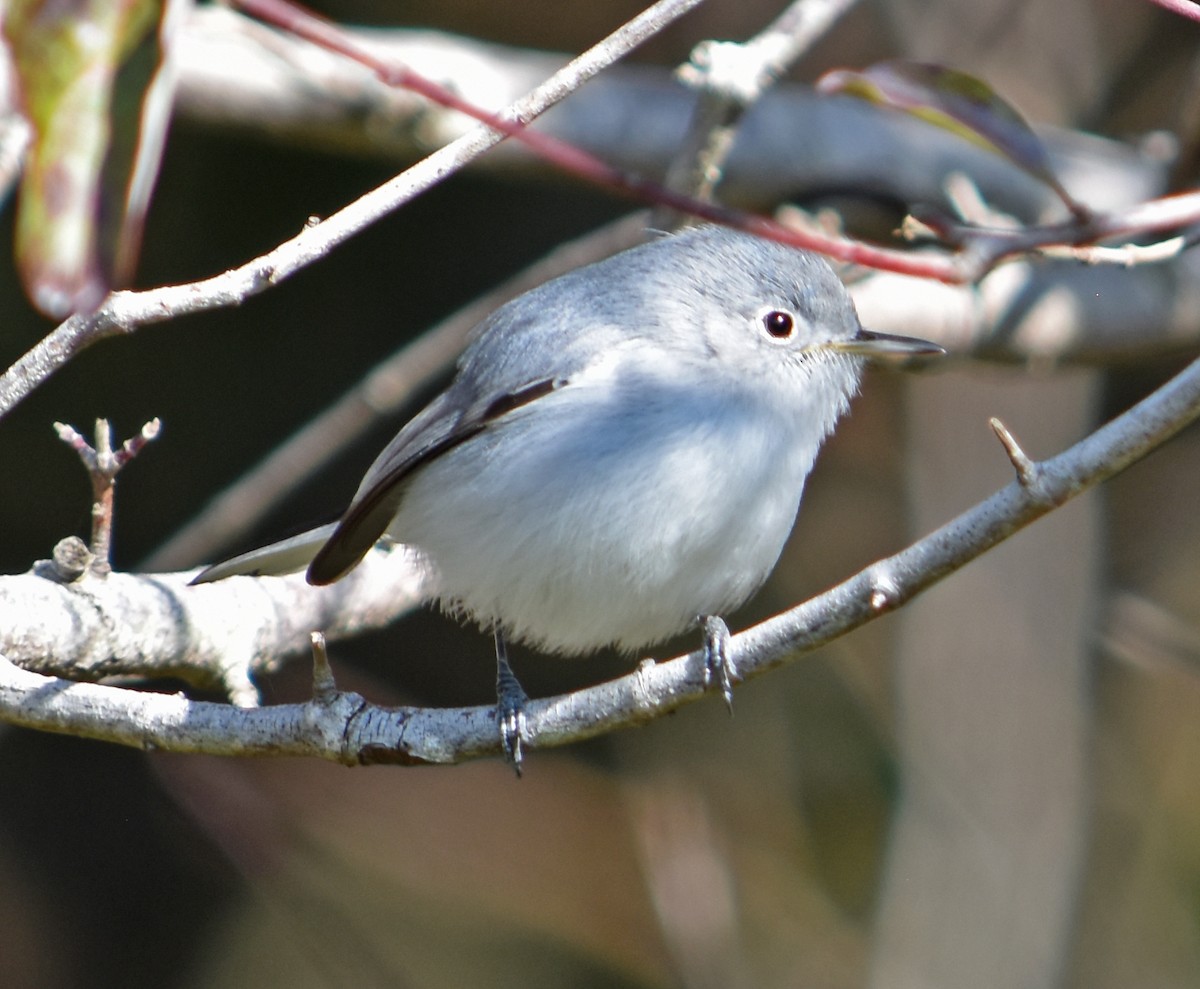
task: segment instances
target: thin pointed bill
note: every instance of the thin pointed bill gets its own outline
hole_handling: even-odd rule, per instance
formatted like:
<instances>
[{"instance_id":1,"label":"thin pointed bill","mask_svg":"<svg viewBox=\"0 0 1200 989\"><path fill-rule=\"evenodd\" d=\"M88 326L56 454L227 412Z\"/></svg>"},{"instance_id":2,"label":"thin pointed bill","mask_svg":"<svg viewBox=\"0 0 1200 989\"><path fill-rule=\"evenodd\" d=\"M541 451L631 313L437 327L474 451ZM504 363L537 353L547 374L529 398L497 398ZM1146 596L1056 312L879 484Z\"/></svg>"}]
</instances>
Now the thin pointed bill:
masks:
<instances>
[{"instance_id":1,"label":"thin pointed bill","mask_svg":"<svg viewBox=\"0 0 1200 989\"><path fill-rule=\"evenodd\" d=\"M933 356L945 354L944 348L932 342L917 338L877 332L860 327L856 336L850 339L829 341L823 345L827 348L868 357L887 358L899 358L923 356Z\"/></svg>"}]
</instances>

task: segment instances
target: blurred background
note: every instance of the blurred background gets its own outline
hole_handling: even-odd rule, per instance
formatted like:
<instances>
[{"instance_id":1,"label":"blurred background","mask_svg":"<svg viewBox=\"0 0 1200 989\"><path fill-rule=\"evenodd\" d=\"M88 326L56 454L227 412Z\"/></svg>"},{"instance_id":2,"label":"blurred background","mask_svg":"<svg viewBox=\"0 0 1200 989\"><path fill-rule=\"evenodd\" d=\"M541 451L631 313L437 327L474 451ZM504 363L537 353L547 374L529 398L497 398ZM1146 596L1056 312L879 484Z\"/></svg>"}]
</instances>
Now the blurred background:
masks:
<instances>
[{"instance_id":1,"label":"blurred background","mask_svg":"<svg viewBox=\"0 0 1200 989\"><path fill-rule=\"evenodd\" d=\"M733 719L715 697L646 727L530 758L522 781L498 761L438 769L348 769L307 761L166 757L0 726L0 980L8 987L440 986L1183 987L1200 983L1200 526L1200 435L1194 427L1116 480L1039 523L901 611L738 691ZM278 287L237 308L175 320L93 346L20 405L0 427L0 571L18 574L91 522L87 476L50 426L109 417L121 438L158 415L164 433L119 479L114 556L117 568L136 570L215 496L403 343L563 242L630 211L630 204L591 186L511 163L462 172ZM771 584L730 623L738 629L797 602L946 521L1010 480L1011 470L986 421L999 416L1036 458L1055 454L1160 384L1195 351L1196 328L1184 325L1172 347L1129 340L1118 358L1032 357L982 338L929 374L875 373L818 464L793 538ZM899 55L946 63L977 73L1041 125L1092 132L1124 144L1088 147L1093 158L1127 158L1143 193L1194 185L1199 26L1132 0L861 0L793 71L793 82ZM139 287L194 280L243 263L394 174L406 159L391 146L342 148L247 124L222 126L195 105L174 119L137 274ZM490 638L427 610L332 651L339 683L381 703L486 704L493 698ZM579 52L641 8L636 0L569 5L343 1L320 8L343 23L436 28L513 46ZM869 147L876 180L852 185L835 164L763 200L744 182L737 201L765 211L783 197L809 208L836 207L852 230L887 237L912 189L888 184L906 163ZM436 387L434 381L232 545L212 546L210 558L266 540L338 511L376 451ZM765 0L711 0L633 57L660 86L699 40L753 36L783 8ZM26 303L7 248L0 263L0 360L8 366L54 326ZM514 662L531 695L554 694L625 672L620 656L564 663L523 651ZM300 661L261 683L266 703L306 697L310 670ZM1099 271L1113 306L1129 300L1120 271ZM918 311L882 328L934 336ZM1181 319L1165 277L1153 304ZM1016 301L987 330L1012 330ZM0 217L11 239L13 202ZM1023 294L1022 314L1044 301Z\"/></svg>"}]
</instances>

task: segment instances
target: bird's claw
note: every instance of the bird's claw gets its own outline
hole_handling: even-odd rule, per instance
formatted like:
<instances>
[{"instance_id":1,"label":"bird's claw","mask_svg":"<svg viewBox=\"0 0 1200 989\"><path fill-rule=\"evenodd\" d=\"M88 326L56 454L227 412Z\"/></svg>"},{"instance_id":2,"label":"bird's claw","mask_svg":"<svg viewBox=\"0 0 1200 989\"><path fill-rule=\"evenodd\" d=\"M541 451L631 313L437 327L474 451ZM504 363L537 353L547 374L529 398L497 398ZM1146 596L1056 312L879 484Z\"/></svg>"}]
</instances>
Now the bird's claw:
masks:
<instances>
[{"instance_id":1,"label":"bird's claw","mask_svg":"<svg viewBox=\"0 0 1200 989\"><path fill-rule=\"evenodd\" d=\"M715 683L720 690L731 715L733 711L733 685L737 677L737 670L731 654L730 641L731 636L727 625L718 615L702 616L705 657L705 687L712 687Z\"/></svg>"},{"instance_id":2,"label":"bird's claw","mask_svg":"<svg viewBox=\"0 0 1200 989\"><path fill-rule=\"evenodd\" d=\"M528 696L513 672L507 660L505 644L502 635L497 631L495 636L497 659L497 696L496 717L502 750L507 763L512 766L518 777L522 775L523 743L526 727L525 705Z\"/></svg>"}]
</instances>

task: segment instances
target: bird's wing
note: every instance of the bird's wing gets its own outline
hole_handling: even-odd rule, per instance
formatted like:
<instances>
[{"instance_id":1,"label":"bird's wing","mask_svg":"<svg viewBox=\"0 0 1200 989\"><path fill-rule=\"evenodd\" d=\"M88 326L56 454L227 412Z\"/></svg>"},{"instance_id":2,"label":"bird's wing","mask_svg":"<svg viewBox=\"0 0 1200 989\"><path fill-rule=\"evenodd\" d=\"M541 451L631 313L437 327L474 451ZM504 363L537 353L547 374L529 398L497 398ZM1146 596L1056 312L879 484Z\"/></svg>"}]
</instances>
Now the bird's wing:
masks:
<instances>
[{"instance_id":1,"label":"bird's wing","mask_svg":"<svg viewBox=\"0 0 1200 989\"><path fill-rule=\"evenodd\" d=\"M402 429L369 469L353 501L332 533L313 559L308 569L308 582L318 585L332 583L356 565L386 531L397 511L404 491L404 483L416 469L492 426L509 415L567 384L568 379L563 377L537 378L516 389L488 396L484 402L476 401L465 407L454 388L440 396Z\"/></svg>"},{"instance_id":2,"label":"bird's wing","mask_svg":"<svg viewBox=\"0 0 1200 989\"><path fill-rule=\"evenodd\" d=\"M598 362L606 362L631 344L631 335L622 320L613 317L613 307L631 305L633 283L619 271L629 261L618 255L590 268L579 269L528 292L499 308L476 329L449 388L405 426L371 466L338 527L310 564L307 579L316 585L333 582L354 566L387 529L400 505L405 481L414 470L532 403L565 386ZM576 312L581 296L591 301L587 312Z\"/></svg>"},{"instance_id":3,"label":"bird's wing","mask_svg":"<svg viewBox=\"0 0 1200 989\"><path fill-rule=\"evenodd\" d=\"M354 566L386 531L398 509L406 480L421 466L572 381L596 363L611 360L632 343L626 317L619 315L636 306L637 266L630 251L546 283L500 307L477 327L450 386L402 429L371 466L341 522L216 565L204 574L283 572L280 564L296 570L311 558L307 578L316 585L333 582ZM588 311L578 311L581 298L589 301Z\"/></svg>"}]
</instances>

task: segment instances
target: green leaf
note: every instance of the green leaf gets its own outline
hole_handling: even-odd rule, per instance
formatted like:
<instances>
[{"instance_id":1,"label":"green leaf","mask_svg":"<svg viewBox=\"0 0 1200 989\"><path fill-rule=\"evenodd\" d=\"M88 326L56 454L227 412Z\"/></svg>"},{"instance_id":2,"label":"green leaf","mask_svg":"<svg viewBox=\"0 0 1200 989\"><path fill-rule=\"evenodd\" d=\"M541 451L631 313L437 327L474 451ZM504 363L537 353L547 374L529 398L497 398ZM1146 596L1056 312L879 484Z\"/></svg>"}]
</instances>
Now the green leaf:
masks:
<instances>
[{"instance_id":1,"label":"green leaf","mask_svg":"<svg viewBox=\"0 0 1200 989\"><path fill-rule=\"evenodd\" d=\"M905 112L953 133L1013 163L1050 187L1076 217L1088 216L1089 210L1069 195L1054 175L1045 147L1018 111L981 80L960 71L942 66L899 60L877 63L863 71L835 70L824 75L817 83L819 93L855 96L888 108Z\"/></svg>"},{"instance_id":2,"label":"green leaf","mask_svg":"<svg viewBox=\"0 0 1200 989\"><path fill-rule=\"evenodd\" d=\"M132 254L126 243L136 243L139 231L127 222L131 178L139 167L138 149L143 103L160 63L156 25L163 13L161 0L10 0L3 24L5 39L11 48L22 107L34 133L20 187L16 226L16 259L28 294L41 311L55 318L95 308L113 286L128 277ZM151 171L162 148L160 142L147 150L155 157Z\"/></svg>"}]
</instances>

